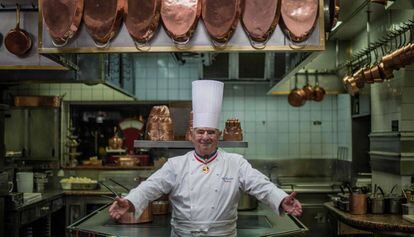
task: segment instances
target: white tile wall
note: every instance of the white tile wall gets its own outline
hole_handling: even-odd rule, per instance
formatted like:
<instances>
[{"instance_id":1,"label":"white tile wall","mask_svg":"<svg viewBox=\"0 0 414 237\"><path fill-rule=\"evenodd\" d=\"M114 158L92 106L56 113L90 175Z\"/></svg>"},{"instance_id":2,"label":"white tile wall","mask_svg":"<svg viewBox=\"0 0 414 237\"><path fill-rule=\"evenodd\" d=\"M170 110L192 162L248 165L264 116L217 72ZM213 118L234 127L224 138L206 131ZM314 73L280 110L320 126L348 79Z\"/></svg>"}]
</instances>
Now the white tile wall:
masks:
<instances>
[{"instance_id":1,"label":"white tile wall","mask_svg":"<svg viewBox=\"0 0 414 237\"><path fill-rule=\"evenodd\" d=\"M249 141L248 149L242 148L228 149L245 155L250 159L289 159L312 158L336 158L338 144L349 144L350 132L350 126L344 127L344 120L350 119L349 96L326 96L322 102L309 102L299 108L293 108L288 104L286 95L270 96L265 95L269 87L263 85L226 85L225 90L221 120L223 130L225 120L231 117L236 117L241 121L244 132L244 140ZM198 79L199 63L191 62L178 66L169 54L137 54L135 60L136 97L140 100L191 100L191 82ZM60 95L66 92L65 100L130 100L130 98L101 85L91 87L80 84L41 84L13 88L12 92L16 94L29 94ZM312 123L320 120L320 125Z\"/></svg>"}]
</instances>

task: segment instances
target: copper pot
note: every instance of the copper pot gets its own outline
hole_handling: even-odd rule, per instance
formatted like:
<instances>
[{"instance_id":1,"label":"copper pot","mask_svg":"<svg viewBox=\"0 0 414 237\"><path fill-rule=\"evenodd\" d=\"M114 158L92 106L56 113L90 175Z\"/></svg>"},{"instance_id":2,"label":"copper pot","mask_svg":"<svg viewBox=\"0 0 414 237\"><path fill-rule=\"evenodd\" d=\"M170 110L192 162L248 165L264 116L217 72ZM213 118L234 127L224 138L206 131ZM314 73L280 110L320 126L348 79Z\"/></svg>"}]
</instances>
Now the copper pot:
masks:
<instances>
[{"instance_id":1,"label":"copper pot","mask_svg":"<svg viewBox=\"0 0 414 237\"><path fill-rule=\"evenodd\" d=\"M316 75L315 82L315 86L313 90L314 92L313 96L313 100L318 102L322 101L326 93L325 89L319 86L319 81L317 75L318 74L314 74Z\"/></svg>"},{"instance_id":2,"label":"copper pot","mask_svg":"<svg viewBox=\"0 0 414 237\"><path fill-rule=\"evenodd\" d=\"M117 132L117 128L115 126L114 131L114 136L108 140L108 144L110 148L115 150L117 149L121 149L123 144L123 139L119 137Z\"/></svg>"},{"instance_id":3,"label":"copper pot","mask_svg":"<svg viewBox=\"0 0 414 237\"><path fill-rule=\"evenodd\" d=\"M32 40L29 34L29 33L22 29L20 29L20 7L21 6L17 5L16 14L17 23L15 28L9 31L5 37L4 42L5 46L9 52L17 56L22 57L28 53L32 46Z\"/></svg>"},{"instance_id":4,"label":"copper pot","mask_svg":"<svg viewBox=\"0 0 414 237\"><path fill-rule=\"evenodd\" d=\"M118 157L115 161L115 162L118 166L129 167L135 166L139 165L139 159L135 158L137 157L132 157L127 156L123 157Z\"/></svg>"},{"instance_id":5,"label":"copper pot","mask_svg":"<svg viewBox=\"0 0 414 237\"><path fill-rule=\"evenodd\" d=\"M367 195L362 193L355 193L355 192L350 195L350 213L352 214L359 215L366 214L367 212Z\"/></svg>"},{"instance_id":6,"label":"copper pot","mask_svg":"<svg viewBox=\"0 0 414 237\"><path fill-rule=\"evenodd\" d=\"M299 107L305 104L306 100L306 94L304 90L302 89L297 88L297 75L295 75L295 87L290 93L288 96L288 101L291 106L295 107Z\"/></svg>"},{"instance_id":7,"label":"copper pot","mask_svg":"<svg viewBox=\"0 0 414 237\"><path fill-rule=\"evenodd\" d=\"M169 213L170 205L169 201L167 200L155 200L157 201L153 201L151 205L152 209L153 216L154 215L165 215Z\"/></svg>"}]
</instances>

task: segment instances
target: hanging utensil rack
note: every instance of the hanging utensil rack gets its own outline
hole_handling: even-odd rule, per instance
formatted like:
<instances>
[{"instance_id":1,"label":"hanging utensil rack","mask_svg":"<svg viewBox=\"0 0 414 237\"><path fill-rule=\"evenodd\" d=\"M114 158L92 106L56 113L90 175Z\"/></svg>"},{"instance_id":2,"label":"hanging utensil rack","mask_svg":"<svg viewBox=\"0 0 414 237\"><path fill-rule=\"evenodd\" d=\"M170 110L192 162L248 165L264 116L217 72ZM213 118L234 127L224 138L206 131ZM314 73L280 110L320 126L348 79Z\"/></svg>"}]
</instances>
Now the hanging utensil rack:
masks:
<instances>
[{"instance_id":1,"label":"hanging utensil rack","mask_svg":"<svg viewBox=\"0 0 414 237\"><path fill-rule=\"evenodd\" d=\"M23 11L38 11L38 1L36 0L17 0L19 1L13 0L0 0L0 11L16 11L18 5L19 7L20 5L20 10Z\"/></svg>"},{"instance_id":2,"label":"hanging utensil rack","mask_svg":"<svg viewBox=\"0 0 414 237\"><path fill-rule=\"evenodd\" d=\"M407 36L407 33L414 34L414 20L409 20L408 22L404 22L390 30L383 37L376 41L372 43L367 47L363 49L358 51L353 55L352 55L351 59L340 65L339 65L337 69L348 68L358 68L359 65L364 65L374 63L379 60L388 53L397 49L409 43L413 40L414 35ZM371 60L374 56L375 60ZM372 54L376 54L373 56Z\"/></svg>"}]
</instances>

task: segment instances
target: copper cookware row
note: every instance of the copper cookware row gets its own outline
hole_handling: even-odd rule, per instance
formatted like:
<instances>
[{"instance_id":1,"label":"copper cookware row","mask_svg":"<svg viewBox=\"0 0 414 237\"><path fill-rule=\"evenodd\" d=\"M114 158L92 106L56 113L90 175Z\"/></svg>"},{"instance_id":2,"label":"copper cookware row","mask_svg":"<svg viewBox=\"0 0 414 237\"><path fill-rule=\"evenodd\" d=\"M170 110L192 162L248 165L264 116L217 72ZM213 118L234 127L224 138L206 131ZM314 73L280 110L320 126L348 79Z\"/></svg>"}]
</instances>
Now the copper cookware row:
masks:
<instances>
[{"instance_id":1,"label":"copper cookware row","mask_svg":"<svg viewBox=\"0 0 414 237\"><path fill-rule=\"evenodd\" d=\"M63 0L43 0L42 5L43 18L53 42L56 47L65 46L78 30L82 19L89 34L99 48L107 47L119 31L123 20L129 33L138 49L148 48L160 24L161 18L165 30L178 48L183 47L187 45L194 33L200 16L214 46L224 48L233 35L240 20L253 48L259 49L264 48L275 29L281 16L281 28L289 40L296 43L306 41L311 34L317 22L319 11L319 0L313 0L298 1L294 0L229 0L225 1L219 0L75 0L71 1ZM334 3L324 10L329 12L330 26L333 27L338 11L337 0L330 0Z\"/></svg>"},{"instance_id":2,"label":"copper cookware row","mask_svg":"<svg viewBox=\"0 0 414 237\"><path fill-rule=\"evenodd\" d=\"M301 88L297 88L297 75L295 75L295 87L290 93L288 96L288 101L291 106L295 107L299 107L303 105L308 101L312 100L318 102L322 101L326 93L326 92L323 88L319 86L318 74L319 73L315 72L315 85L313 88L309 83L308 73L306 72L305 77L306 75L306 85Z\"/></svg>"},{"instance_id":3,"label":"copper cookware row","mask_svg":"<svg viewBox=\"0 0 414 237\"><path fill-rule=\"evenodd\" d=\"M343 79L343 83L345 87L349 94L354 95L367 84L380 83L386 80L392 79L394 77L393 72L394 70L398 70L401 68L414 62L414 43L411 43L398 49L382 57L378 63L375 63L371 66L361 67L355 72L351 75L346 75Z\"/></svg>"}]
</instances>

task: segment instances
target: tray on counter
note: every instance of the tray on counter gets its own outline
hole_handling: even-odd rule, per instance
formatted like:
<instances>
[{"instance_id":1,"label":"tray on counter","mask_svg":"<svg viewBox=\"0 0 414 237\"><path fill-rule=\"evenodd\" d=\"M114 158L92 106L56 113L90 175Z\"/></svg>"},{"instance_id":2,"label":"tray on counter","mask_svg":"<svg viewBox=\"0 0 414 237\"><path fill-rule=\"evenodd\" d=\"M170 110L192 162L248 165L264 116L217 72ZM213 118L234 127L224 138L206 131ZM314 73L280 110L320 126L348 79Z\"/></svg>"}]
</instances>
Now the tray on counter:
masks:
<instances>
[{"instance_id":1,"label":"tray on counter","mask_svg":"<svg viewBox=\"0 0 414 237\"><path fill-rule=\"evenodd\" d=\"M97 182L85 183L68 183L62 182L60 183L63 190L94 190L98 188L98 184Z\"/></svg>"}]
</instances>

